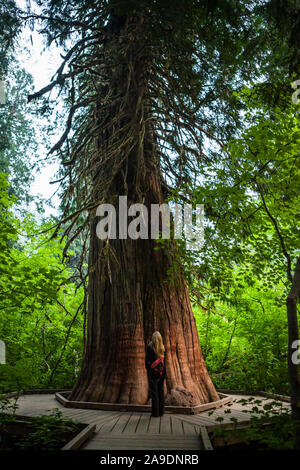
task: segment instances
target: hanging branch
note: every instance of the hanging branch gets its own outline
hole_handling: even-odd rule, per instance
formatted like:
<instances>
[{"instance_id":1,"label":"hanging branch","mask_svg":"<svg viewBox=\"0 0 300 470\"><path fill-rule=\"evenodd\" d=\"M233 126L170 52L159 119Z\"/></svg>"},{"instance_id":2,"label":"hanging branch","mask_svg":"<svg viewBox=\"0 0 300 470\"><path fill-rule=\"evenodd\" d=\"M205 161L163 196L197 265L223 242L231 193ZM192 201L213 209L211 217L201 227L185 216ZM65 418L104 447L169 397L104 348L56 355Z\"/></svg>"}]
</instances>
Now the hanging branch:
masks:
<instances>
[{"instance_id":1,"label":"hanging branch","mask_svg":"<svg viewBox=\"0 0 300 470\"><path fill-rule=\"evenodd\" d=\"M139 198L143 198L140 181L145 173L145 147L154 148L161 168L160 180L166 194L183 182L196 182L203 158L209 160L209 149L206 155L202 149L204 141L210 140L220 146L220 152L226 152L222 124L218 125L203 113L203 106L223 109L222 101L215 89L216 84L221 84L218 68L211 60L216 73L215 83L207 81L206 74L194 69L194 59L206 67L209 59L193 39L178 37L171 21L166 22L169 26L165 39L157 42L153 27L161 28L160 16L150 10L126 19L118 35L111 34L111 12L108 4L103 4L96 11L90 10L87 23L79 17L80 7L69 20L75 28L76 37L81 36L63 57L63 61L54 76L55 80L41 90L29 96L29 100L37 99L57 86L67 91L67 81L72 79L72 85L68 91L68 115L64 132L48 153L59 155L63 166L57 180L64 189L63 196L64 211L61 219L55 226L54 237L62 228L62 238L68 237L67 248L87 228L90 214L100 203L118 195L121 190L125 194L128 189L126 180L133 153L137 155L135 163L136 171L135 191ZM58 18L53 18L53 31L60 31ZM52 22L50 18L45 14L33 19ZM123 178L122 188L115 183L120 174ZM133 71L140 68L140 79L136 80ZM178 52L173 53L178 43ZM70 72L63 73L67 66Z\"/></svg>"},{"instance_id":2,"label":"hanging branch","mask_svg":"<svg viewBox=\"0 0 300 470\"><path fill-rule=\"evenodd\" d=\"M80 310L85 303L85 297L83 301L81 304L80 304L72 320L71 321L67 330L63 346L60 355L53 368L47 384L48 387L51 383L54 375L60 362L61 361L67 345L69 336L73 325L77 317Z\"/></svg>"},{"instance_id":3,"label":"hanging branch","mask_svg":"<svg viewBox=\"0 0 300 470\"><path fill-rule=\"evenodd\" d=\"M279 229L278 224L276 220L272 215L269 210L266 203L262 188L260 184L257 181L256 177L255 176L254 181L255 183L262 200L263 204L264 207L266 212L273 224L279 239L282 249L284 255L287 261L287 277L291 283L293 280L293 278L291 270L291 259L289 253L288 253L286 248L285 243Z\"/></svg>"},{"instance_id":4,"label":"hanging branch","mask_svg":"<svg viewBox=\"0 0 300 470\"><path fill-rule=\"evenodd\" d=\"M28 102L29 102L42 96L53 89L56 85L63 85L65 80L75 75L76 72L69 72L71 73L63 74L61 75L59 79L57 79L48 85L37 92L33 94L28 95Z\"/></svg>"}]
</instances>

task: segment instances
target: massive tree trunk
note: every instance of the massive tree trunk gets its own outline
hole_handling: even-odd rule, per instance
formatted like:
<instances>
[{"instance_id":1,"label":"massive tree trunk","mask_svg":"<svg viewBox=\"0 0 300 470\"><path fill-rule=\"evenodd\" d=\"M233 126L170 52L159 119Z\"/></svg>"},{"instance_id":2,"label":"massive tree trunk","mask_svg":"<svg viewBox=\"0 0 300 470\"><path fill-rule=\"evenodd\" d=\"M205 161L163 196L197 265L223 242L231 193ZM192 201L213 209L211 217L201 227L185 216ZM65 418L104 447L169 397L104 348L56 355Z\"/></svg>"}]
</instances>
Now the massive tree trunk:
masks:
<instances>
[{"instance_id":1,"label":"massive tree trunk","mask_svg":"<svg viewBox=\"0 0 300 470\"><path fill-rule=\"evenodd\" d=\"M148 386L145 365L145 348L155 330L160 330L166 347L167 392L166 403L186 405L197 404L217 400L218 396L208 375L202 354L195 322L186 285L180 274L173 275L174 279L170 281L168 272L172 262L171 248L155 248L155 240L110 240L111 253L101 260L98 253L103 253L103 242L96 237L96 225L98 219L93 222L91 233L88 320L87 349L80 378L72 394L72 399L90 401L145 404L148 399ZM159 195L159 188L153 175L149 175L148 185L151 180L153 190Z\"/></svg>"},{"instance_id":2,"label":"massive tree trunk","mask_svg":"<svg viewBox=\"0 0 300 470\"><path fill-rule=\"evenodd\" d=\"M100 240L95 233L99 218L92 214L91 223L89 266L89 286L87 343L81 374L71 394L71 399L100 402L144 404L148 402L148 386L145 365L145 348L155 330L161 331L166 349L166 403L187 406L218 400L218 395L208 375L202 354L197 331L186 284L179 270L172 274L172 281L169 274L176 257L176 245L172 242L162 246L151 239L111 239L107 242ZM112 96L124 97L122 109L113 102L106 120L107 125L95 144L98 149L99 160L104 161L105 149L117 133L126 141L126 135L122 133L128 123L134 127L136 141L124 159L125 147L120 147L119 158L124 160L113 178L105 202L114 201L118 214L118 201L112 197L127 194L129 207L132 203L142 202L150 210L150 204L162 204L165 198L162 189L163 182L159 162L159 155L152 124L147 93L147 74L151 73L149 62L149 50L144 51L136 37L135 43L132 38L142 33L136 25L144 23L142 18L134 18L134 27L130 32L133 50L126 49L126 61L121 53L116 63L124 64L110 69L110 85L113 90ZM128 18L113 17L109 30L107 50L114 50L115 37L119 35L117 43L121 50L120 33L129 28ZM94 174L94 188L101 188L108 175L110 163L100 161ZM95 190L95 200L105 193ZM107 89L102 91L102 97L107 95ZM132 76L128 78L128 67ZM131 61L131 68L125 65ZM97 112L101 114L101 105ZM116 119L119 112L121 117Z\"/></svg>"}]
</instances>

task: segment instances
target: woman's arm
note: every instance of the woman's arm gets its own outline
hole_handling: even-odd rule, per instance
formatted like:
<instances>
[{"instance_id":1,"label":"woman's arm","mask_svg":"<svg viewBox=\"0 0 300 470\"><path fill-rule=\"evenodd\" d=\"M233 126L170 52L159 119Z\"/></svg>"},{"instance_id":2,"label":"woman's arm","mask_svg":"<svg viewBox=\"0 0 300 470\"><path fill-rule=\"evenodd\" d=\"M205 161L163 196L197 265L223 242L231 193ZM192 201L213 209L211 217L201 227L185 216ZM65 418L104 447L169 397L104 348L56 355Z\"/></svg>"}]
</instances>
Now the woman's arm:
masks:
<instances>
[{"instance_id":1,"label":"woman's arm","mask_svg":"<svg viewBox=\"0 0 300 470\"><path fill-rule=\"evenodd\" d=\"M148 372L152 371L151 370L151 365L153 361L152 360L151 355L151 351L149 346L148 345L146 349L145 366Z\"/></svg>"}]
</instances>

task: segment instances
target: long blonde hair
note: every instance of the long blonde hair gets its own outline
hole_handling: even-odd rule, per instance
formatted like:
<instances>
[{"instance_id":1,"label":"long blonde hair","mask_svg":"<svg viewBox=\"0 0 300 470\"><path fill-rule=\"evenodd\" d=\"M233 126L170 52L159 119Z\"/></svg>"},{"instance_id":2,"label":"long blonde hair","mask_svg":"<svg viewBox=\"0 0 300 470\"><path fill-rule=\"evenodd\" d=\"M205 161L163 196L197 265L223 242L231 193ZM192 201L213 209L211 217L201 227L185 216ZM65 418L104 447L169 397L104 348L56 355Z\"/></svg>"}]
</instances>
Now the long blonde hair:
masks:
<instances>
[{"instance_id":1,"label":"long blonde hair","mask_svg":"<svg viewBox=\"0 0 300 470\"><path fill-rule=\"evenodd\" d=\"M165 348L163 342L162 337L159 331L155 331L152 336L152 341L151 345L155 352L158 357L163 357L164 355Z\"/></svg>"}]
</instances>

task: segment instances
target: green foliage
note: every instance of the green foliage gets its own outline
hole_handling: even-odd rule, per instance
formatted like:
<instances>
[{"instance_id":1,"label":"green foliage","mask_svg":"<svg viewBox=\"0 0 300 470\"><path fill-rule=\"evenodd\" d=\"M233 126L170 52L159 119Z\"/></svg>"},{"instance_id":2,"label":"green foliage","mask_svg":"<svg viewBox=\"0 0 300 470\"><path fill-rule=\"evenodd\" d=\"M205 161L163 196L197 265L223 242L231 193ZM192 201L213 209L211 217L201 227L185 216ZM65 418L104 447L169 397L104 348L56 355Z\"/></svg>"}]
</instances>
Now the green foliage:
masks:
<instances>
[{"instance_id":1,"label":"green foliage","mask_svg":"<svg viewBox=\"0 0 300 470\"><path fill-rule=\"evenodd\" d=\"M19 397L18 393L14 398L14 399L8 397L2 394L0 394L0 430L5 420L6 423L10 418L13 419L15 418L15 414L18 407L17 401Z\"/></svg>"},{"instance_id":2,"label":"green foliage","mask_svg":"<svg viewBox=\"0 0 300 470\"><path fill-rule=\"evenodd\" d=\"M70 436L70 433L75 433L78 429L77 424L69 418L64 418L59 409L52 410L50 415L43 415L33 420L32 425L33 428L31 432L25 435L18 441L16 445L20 450L24 450L28 449L33 450L60 450L65 443L66 436Z\"/></svg>"},{"instance_id":3,"label":"green foliage","mask_svg":"<svg viewBox=\"0 0 300 470\"><path fill-rule=\"evenodd\" d=\"M12 202L7 193L5 179L2 175L0 180L2 184L1 199L2 209L0 213L0 269L1 273L0 284L0 338L6 343L7 363L0 365L1 380L0 391L11 391L47 385L50 379L53 386L71 386L76 378L82 351L82 311L83 289L69 279L72 273L68 267L61 262L63 246L57 239L49 240L50 233L42 233L50 227L50 222L39 225L31 215L26 215L21 222L16 220L11 211Z\"/></svg>"},{"instance_id":4,"label":"green foliage","mask_svg":"<svg viewBox=\"0 0 300 470\"><path fill-rule=\"evenodd\" d=\"M271 89L261 85L245 88L237 97L249 108L245 115L245 127L238 138L231 140L224 151L212 161L203 163L203 179L196 189L188 188L195 202L204 204L206 221L205 226L205 240L201 253L182 252L192 295L194 299L197 324L204 355L217 387L253 390L261 389L281 393L288 393L286 299L290 286L295 262L300 252L300 235L298 222L300 214L299 191L300 179L299 139L300 135L299 108L292 103L292 88L281 90L280 98L274 101L269 95Z\"/></svg>"},{"instance_id":5,"label":"green foliage","mask_svg":"<svg viewBox=\"0 0 300 470\"><path fill-rule=\"evenodd\" d=\"M5 431L6 425L16 420L16 416L15 414L18 407L17 403L18 397L18 393L13 399L5 396L0 393L0 433L1 437L0 444L0 449L5 448L6 444L6 438Z\"/></svg>"},{"instance_id":6,"label":"green foliage","mask_svg":"<svg viewBox=\"0 0 300 470\"><path fill-rule=\"evenodd\" d=\"M212 438L221 437L225 439L224 444L228 443L230 446L230 440L235 437L235 441L240 442L252 448L263 450L293 450L293 429L291 417L289 409L279 400L272 400L267 402L253 397L239 400L236 402L241 405L243 413L250 415L249 426L241 428L237 427L236 418L230 418L235 427L230 430L219 428L215 428L212 434ZM225 412L230 417L231 411L229 407ZM218 424L221 420L217 418L215 420ZM213 415L214 411L209 414Z\"/></svg>"},{"instance_id":7,"label":"green foliage","mask_svg":"<svg viewBox=\"0 0 300 470\"><path fill-rule=\"evenodd\" d=\"M0 430L1 438L0 449L11 450L60 450L65 443L73 438L79 431L78 426L78 422L71 420L73 419L63 417L61 412L58 408L53 409L49 415L42 415L38 417L31 418L27 423L22 420L23 426L27 426L27 431L23 434L15 434L9 443L7 437L7 425L18 420L16 413L17 406L16 401L18 397L14 400L0 396Z\"/></svg>"},{"instance_id":8,"label":"green foliage","mask_svg":"<svg viewBox=\"0 0 300 470\"><path fill-rule=\"evenodd\" d=\"M299 51L300 29L300 7L299 0L269 0L265 6L267 18L270 22L272 27L276 29L277 34L272 36L272 41L275 54L279 58L278 65L287 65L290 73L294 72L298 74L300 69L300 55Z\"/></svg>"},{"instance_id":9,"label":"green foliage","mask_svg":"<svg viewBox=\"0 0 300 470\"><path fill-rule=\"evenodd\" d=\"M15 38L20 28L20 24L18 14L18 9L14 0L7 0L0 3L0 28L1 32L0 53L0 79L5 75L8 65L8 52L12 46Z\"/></svg>"},{"instance_id":10,"label":"green foliage","mask_svg":"<svg viewBox=\"0 0 300 470\"><path fill-rule=\"evenodd\" d=\"M8 174L8 178L10 183L9 192L15 195L23 210L33 199L29 193L30 185L33 181L33 170L37 168L36 161L38 152L46 142L50 132L49 127L51 126L44 123L40 115L37 119L37 112L38 108L33 104L28 104L27 96L33 89L33 77L25 71L10 52L7 70L4 78L6 85L6 103L0 106L0 171ZM0 72L2 65L0 61Z\"/></svg>"},{"instance_id":11,"label":"green foliage","mask_svg":"<svg viewBox=\"0 0 300 470\"><path fill-rule=\"evenodd\" d=\"M259 291L259 284L258 281L253 287L245 286L232 292L232 301L227 303L212 299L207 311L194 305L194 312L201 345L206 362L212 376L215 386L220 389L251 390L263 390L285 394L289 393L287 369L287 326L285 306L283 299L278 306L277 301L282 295L282 289L278 286L265 292Z\"/></svg>"},{"instance_id":12,"label":"green foliage","mask_svg":"<svg viewBox=\"0 0 300 470\"><path fill-rule=\"evenodd\" d=\"M251 88L245 88L240 95L236 95L248 109L244 116L245 129L238 138L231 140L223 151L215 155L214 159L203 161L200 171L202 176L196 187L188 186L184 191L194 198L192 202L204 204L205 216L205 242L200 255L186 253L185 262L192 281L196 278L201 280L203 285L208 282L211 288L225 299L228 291L234 282L239 281L240 285L249 285L259 278L261 282L259 288L266 291L276 284L282 283L288 289L291 280L293 266L300 251L299 238L299 226L294 222L299 218L300 210L298 191L300 180L299 138L300 134L298 106L293 105L291 98L292 88L282 94L283 102L266 104L265 87L258 85ZM182 197L179 190L176 197ZM235 274L238 269L239 277Z\"/></svg>"}]
</instances>

